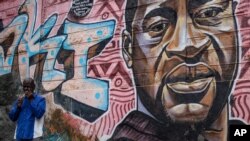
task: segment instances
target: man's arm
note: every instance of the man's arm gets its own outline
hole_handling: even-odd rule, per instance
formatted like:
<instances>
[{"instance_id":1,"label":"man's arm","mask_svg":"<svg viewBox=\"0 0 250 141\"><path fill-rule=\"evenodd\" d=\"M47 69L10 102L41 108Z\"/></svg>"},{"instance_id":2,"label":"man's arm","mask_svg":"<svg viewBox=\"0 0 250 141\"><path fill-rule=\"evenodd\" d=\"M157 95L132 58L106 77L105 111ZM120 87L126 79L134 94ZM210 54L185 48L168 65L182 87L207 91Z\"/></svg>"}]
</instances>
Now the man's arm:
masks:
<instances>
[{"instance_id":1,"label":"man's arm","mask_svg":"<svg viewBox=\"0 0 250 141\"><path fill-rule=\"evenodd\" d=\"M36 118L40 119L43 115L45 113L46 107L46 103L45 98L41 97L40 98L34 99L31 101L31 107L34 114Z\"/></svg>"},{"instance_id":2,"label":"man's arm","mask_svg":"<svg viewBox=\"0 0 250 141\"><path fill-rule=\"evenodd\" d=\"M9 117L12 121L16 121L18 119L20 111L21 111L21 106L18 106L18 100L16 100L12 106L11 111L9 113Z\"/></svg>"}]
</instances>

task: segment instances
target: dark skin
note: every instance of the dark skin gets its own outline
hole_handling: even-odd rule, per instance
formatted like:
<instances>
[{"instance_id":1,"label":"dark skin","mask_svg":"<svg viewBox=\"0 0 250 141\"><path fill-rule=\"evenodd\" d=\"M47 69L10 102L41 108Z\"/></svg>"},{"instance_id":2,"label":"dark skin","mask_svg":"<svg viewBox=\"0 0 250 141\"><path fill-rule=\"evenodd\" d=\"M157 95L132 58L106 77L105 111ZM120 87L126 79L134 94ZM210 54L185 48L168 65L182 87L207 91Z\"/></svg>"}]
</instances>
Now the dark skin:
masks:
<instances>
[{"instance_id":1,"label":"dark skin","mask_svg":"<svg viewBox=\"0 0 250 141\"><path fill-rule=\"evenodd\" d=\"M20 106L21 108L24 97L26 97L30 100L28 101L32 101L33 99L33 94L34 88L32 86L31 82L24 80L23 85L23 87L24 95L18 97L18 103L17 104L19 108Z\"/></svg>"},{"instance_id":2,"label":"dark skin","mask_svg":"<svg viewBox=\"0 0 250 141\"><path fill-rule=\"evenodd\" d=\"M238 69L238 63L231 62L238 62L240 49L238 45L237 30L236 20L233 15L235 3L230 0L170 0L153 2L148 0L138 0L135 11L132 0L126 3L130 4L125 15L129 23L123 33L123 55L128 67L133 70L137 93L140 99L143 106L159 121L166 125L168 130L178 125L182 126L176 132L177 136L184 135L186 131L190 132L191 138L196 141L200 133L208 140L227 140L227 122L228 118L227 103L227 98L230 94L233 87ZM128 132L128 127L126 122L123 129L118 135L124 136L130 133L131 138L137 135L132 134L133 128ZM161 126L152 128L162 130ZM146 137L149 133L142 130ZM131 124L137 131L138 127ZM134 115L130 120L134 121ZM143 115L139 121L143 121Z\"/></svg>"}]
</instances>

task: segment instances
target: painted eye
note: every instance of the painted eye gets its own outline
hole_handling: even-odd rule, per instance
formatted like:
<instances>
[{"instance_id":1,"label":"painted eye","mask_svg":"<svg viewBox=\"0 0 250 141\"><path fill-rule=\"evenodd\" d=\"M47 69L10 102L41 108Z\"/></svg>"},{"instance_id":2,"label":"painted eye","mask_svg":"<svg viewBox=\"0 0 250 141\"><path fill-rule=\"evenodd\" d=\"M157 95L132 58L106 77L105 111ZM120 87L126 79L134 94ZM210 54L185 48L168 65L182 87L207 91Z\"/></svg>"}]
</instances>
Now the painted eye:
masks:
<instances>
[{"instance_id":1,"label":"painted eye","mask_svg":"<svg viewBox=\"0 0 250 141\"><path fill-rule=\"evenodd\" d=\"M148 31L159 32L164 31L168 28L169 24L167 21L161 21L157 22L153 24L148 27Z\"/></svg>"},{"instance_id":2,"label":"painted eye","mask_svg":"<svg viewBox=\"0 0 250 141\"><path fill-rule=\"evenodd\" d=\"M153 38L162 36L167 30L169 28L171 24L171 22L169 18L167 18L160 16L152 16L154 17L145 18L142 24L143 33L144 33L148 34L150 38Z\"/></svg>"},{"instance_id":3,"label":"painted eye","mask_svg":"<svg viewBox=\"0 0 250 141\"><path fill-rule=\"evenodd\" d=\"M195 17L198 18L209 18L216 17L219 13L223 11L221 8L215 7L210 7L212 8L207 8L202 10L195 14Z\"/></svg>"},{"instance_id":4,"label":"painted eye","mask_svg":"<svg viewBox=\"0 0 250 141\"><path fill-rule=\"evenodd\" d=\"M162 36L166 30L167 30L170 25L169 21L167 20L158 20L160 21L156 21L147 25L144 27L143 28L144 32L147 32L152 38Z\"/></svg>"},{"instance_id":5,"label":"painted eye","mask_svg":"<svg viewBox=\"0 0 250 141\"><path fill-rule=\"evenodd\" d=\"M209 26L216 26L220 24L221 24L222 18L223 17L221 13L223 13L224 10L222 8L218 7L211 7L209 8L203 9L194 14L193 18L194 18L195 23L200 24L198 25Z\"/></svg>"}]
</instances>

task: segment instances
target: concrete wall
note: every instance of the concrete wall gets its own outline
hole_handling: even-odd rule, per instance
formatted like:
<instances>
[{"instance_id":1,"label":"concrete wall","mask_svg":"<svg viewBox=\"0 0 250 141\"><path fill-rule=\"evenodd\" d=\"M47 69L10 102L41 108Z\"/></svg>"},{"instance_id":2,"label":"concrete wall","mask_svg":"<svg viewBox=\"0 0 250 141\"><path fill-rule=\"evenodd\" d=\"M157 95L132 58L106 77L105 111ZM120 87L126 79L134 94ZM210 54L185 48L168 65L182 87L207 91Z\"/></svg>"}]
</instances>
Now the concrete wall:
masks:
<instances>
[{"instance_id":1,"label":"concrete wall","mask_svg":"<svg viewBox=\"0 0 250 141\"><path fill-rule=\"evenodd\" d=\"M160 123L162 127L168 123L172 124L199 125L227 127L230 122L222 123L221 120L226 121L236 118L250 124L250 83L249 76L250 18L249 9L250 1L246 0L233 1L227 0L219 0L215 2L195 1L178 1L165 2L161 0L148 1L144 0L138 2L131 0L127 4L126 0L0 0L0 129L8 128L10 134L4 134L0 130L1 140L10 140L14 134L14 123L10 122L7 116L10 106L22 91L21 83L25 77L32 77L36 82L36 91L47 98L47 105L44 140L105 140L113 136L114 140L124 136L128 138L135 136L143 138L145 134L127 135L123 129L123 120L130 116L132 111L139 111L143 116L139 118L150 117L149 121ZM218 136L211 134L204 137L210 140L214 138L225 139L227 134L226 129ZM135 132L136 128L132 126L128 132ZM185 132L176 130L177 135ZM169 8L158 8L164 5ZM159 135L159 139L165 139ZM204 131L196 131L200 133Z\"/></svg>"}]
</instances>

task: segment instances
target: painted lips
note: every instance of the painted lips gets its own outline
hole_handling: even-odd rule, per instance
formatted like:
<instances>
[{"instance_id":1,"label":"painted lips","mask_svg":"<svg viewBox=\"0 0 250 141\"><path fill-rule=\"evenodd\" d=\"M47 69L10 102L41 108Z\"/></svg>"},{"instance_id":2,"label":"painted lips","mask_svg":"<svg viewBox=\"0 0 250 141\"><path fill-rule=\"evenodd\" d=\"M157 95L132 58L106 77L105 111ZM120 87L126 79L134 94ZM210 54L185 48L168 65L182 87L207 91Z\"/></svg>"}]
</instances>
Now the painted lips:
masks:
<instances>
[{"instance_id":1,"label":"painted lips","mask_svg":"<svg viewBox=\"0 0 250 141\"><path fill-rule=\"evenodd\" d=\"M208 66L203 63L193 65L183 64L177 66L167 75L165 83L170 90L174 93L179 94L195 94L204 92L212 81L215 76L213 72Z\"/></svg>"},{"instance_id":2,"label":"painted lips","mask_svg":"<svg viewBox=\"0 0 250 141\"><path fill-rule=\"evenodd\" d=\"M181 64L177 66L168 73L165 79L165 83L163 88L164 90L161 98L163 106L166 110L169 116L173 119L177 121L188 122L198 122L204 120L207 116L209 109L210 102L212 102L213 93L210 92L214 90L211 84L212 84L215 79L216 73L209 67L204 63L199 63L195 64ZM203 100L206 99L206 102Z\"/></svg>"}]
</instances>

